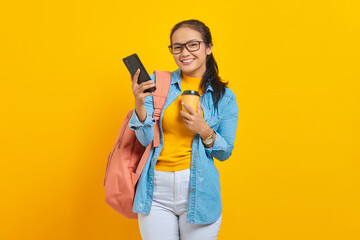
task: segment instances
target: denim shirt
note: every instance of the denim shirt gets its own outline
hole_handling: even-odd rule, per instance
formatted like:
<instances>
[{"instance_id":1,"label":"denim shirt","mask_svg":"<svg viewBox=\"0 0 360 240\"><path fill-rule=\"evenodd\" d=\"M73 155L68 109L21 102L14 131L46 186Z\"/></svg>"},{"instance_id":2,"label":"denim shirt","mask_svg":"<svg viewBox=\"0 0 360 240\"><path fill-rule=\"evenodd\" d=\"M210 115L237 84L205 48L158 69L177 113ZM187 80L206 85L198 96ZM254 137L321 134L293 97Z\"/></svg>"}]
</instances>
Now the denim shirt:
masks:
<instances>
[{"instance_id":1,"label":"denim shirt","mask_svg":"<svg viewBox=\"0 0 360 240\"><path fill-rule=\"evenodd\" d=\"M232 153L234 145L238 119L238 108L234 92L227 87L225 93L218 103L218 111L216 111L212 97L213 88L209 85L206 91L200 97L200 102L206 122L216 133L215 141L212 147L206 148L202 142L199 134L195 135L192 141L192 148L190 170L190 194L188 204L188 209L187 222L195 224L208 224L214 222L220 217L222 210L219 173L214 163L214 158L223 161L228 159ZM153 148L137 183L133 207L133 212L147 214L149 214L152 202L154 186L154 169L157 159L163 147L163 139L162 120L164 112L169 105L182 94L181 85L181 71L179 67L176 71L171 72L171 82L168 95L161 113L159 122L160 130L160 146ZM153 141L154 137L154 131L153 126L156 122L156 119L152 117L154 111L153 100L153 96L146 96L144 105L147 114L144 123L140 122L134 110L129 122L129 127L134 130L137 138L141 144L145 147ZM156 82L155 74L151 74L150 78Z\"/></svg>"}]
</instances>

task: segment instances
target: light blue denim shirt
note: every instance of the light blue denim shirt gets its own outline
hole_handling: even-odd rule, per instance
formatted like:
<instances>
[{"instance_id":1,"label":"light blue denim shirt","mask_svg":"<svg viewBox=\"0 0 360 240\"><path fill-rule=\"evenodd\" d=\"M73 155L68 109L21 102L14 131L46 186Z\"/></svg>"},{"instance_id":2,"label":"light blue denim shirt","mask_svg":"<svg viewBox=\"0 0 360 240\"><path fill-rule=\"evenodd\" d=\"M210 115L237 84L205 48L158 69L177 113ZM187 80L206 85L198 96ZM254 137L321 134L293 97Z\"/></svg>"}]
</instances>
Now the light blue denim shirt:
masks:
<instances>
[{"instance_id":1,"label":"light blue denim shirt","mask_svg":"<svg viewBox=\"0 0 360 240\"><path fill-rule=\"evenodd\" d=\"M219 173L214 163L214 158L223 161L229 158L233 151L238 119L238 108L234 92L227 87L224 95L220 100L218 104L218 112L215 108L212 97L213 88L209 85L206 91L200 97L200 102L206 122L216 133L215 142L211 148L206 148L202 142L199 134L195 135L192 141L192 149L190 171L190 194L188 206L188 211L187 222L197 224L208 224L214 222L220 217L222 210ZM181 71L179 67L176 71L171 72L171 82L168 95L163 109L160 116L160 146L153 148L139 179L137 185L133 208L133 212L140 213L149 214L152 202L154 186L154 169L157 159L163 147L163 141L162 120L165 109L182 93L181 86ZM129 127L134 130L137 138L141 144L145 147L153 141L154 137L153 125L156 123L156 119L152 117L154 111L153 100L153 96L147 96L145 99L145 107L147 114L144 123L140 122L134 110L129 122ZM150 78L156 82L155 74L151 74Z\"/></svg>"}]
</instances>

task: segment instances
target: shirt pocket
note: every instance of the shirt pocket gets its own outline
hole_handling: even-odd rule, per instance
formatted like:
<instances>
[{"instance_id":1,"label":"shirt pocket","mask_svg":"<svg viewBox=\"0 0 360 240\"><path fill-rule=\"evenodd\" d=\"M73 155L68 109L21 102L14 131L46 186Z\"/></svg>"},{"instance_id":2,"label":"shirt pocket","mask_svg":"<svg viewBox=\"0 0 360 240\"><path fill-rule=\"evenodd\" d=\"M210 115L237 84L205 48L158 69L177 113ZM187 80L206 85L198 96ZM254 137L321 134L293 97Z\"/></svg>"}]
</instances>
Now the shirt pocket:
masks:
<instances>
[{"instance_id":1,"label":"shirt pocket","mask_svg":"<svg viewBox=\"0 0 360 240\"><path fill-rule=\"evenodd\" d=\"M222 119L222 117L216 116L211 116L207 122L211 129L215 130L216 131L220 124Z\"/></svg>"}]
</instances>

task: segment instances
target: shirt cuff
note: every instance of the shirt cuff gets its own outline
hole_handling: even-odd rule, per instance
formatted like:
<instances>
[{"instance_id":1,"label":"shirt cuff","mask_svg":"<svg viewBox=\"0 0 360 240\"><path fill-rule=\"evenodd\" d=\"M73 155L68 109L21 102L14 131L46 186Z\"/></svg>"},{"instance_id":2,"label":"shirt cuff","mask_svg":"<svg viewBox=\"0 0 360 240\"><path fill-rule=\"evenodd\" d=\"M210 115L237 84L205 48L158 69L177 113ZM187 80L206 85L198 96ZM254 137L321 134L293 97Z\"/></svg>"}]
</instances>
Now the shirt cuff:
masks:
<instances>
[{"instance_id":1,"label":"shirt cuff","mask_svg":"<svg viewBox=\"0 0 360 240\"><path fill-rule=\"evenodd\" d=\"M138 118L135 110L134 109L132 116L130 117L129 124L130 129L135 130L137 130L146 126L152 126L156 123L156 119L152 117L150 113L147 113L146 118L144 122L145 123L141 123Z\"/></svg>"},{"instance_id":2,"label":"shirt cuff","mask_svg":"<svg viewBox=\"0 0 360 240\"><path fill-rule=\"evenodd\" d=\"M223 137L217 132L215 130L216 134L214 143L212 147L208 148L205 147L205 151L208 157L212 157L211 156L212 151L216 151L225 152L227 149L227 143Z\"/></svg>"}]
</instances>

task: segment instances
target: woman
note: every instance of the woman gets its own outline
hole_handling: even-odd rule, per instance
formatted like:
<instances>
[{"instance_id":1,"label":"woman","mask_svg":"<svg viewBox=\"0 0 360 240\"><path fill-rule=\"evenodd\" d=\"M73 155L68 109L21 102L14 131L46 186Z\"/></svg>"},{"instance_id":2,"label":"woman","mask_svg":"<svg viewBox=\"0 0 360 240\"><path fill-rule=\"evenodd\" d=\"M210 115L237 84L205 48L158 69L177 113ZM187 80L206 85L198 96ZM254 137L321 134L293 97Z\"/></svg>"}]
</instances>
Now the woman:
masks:
<instances>
[{"instance_id":1,"label":"woman","mask_svg":"<svg viewBox=\"0 0 360 240\"><path fill-rule=\"evenodd\" d=\"M221 161L228 159L233 151L238 118L238 108L235 95L219 77L217 64L212 53L213 44L209 28L203 23L197 20L187 20L176 24L171 31L169 48L179 68L171 73L171 82L168 95L160 117L160 147L154 147L138 181L135 195L133 211L138 213L138 221L141 234L144 240L180 239L185 240L209 240L216 239L220 228L222 217L222 209L219 173L215 166L213 157ZM152 116L154 111L152 93L144 93L144 90L153 87L156 80L154 74L149 77L153 80L137 84L139 69L132 79L132 88L135 99L135 110L129 121L129 127L134 130L139 141L142 145L147 146L154 138L153 125L157 122ZM196 90L201 94L197 111L193 110L188 104L183 105L190 113L182 112L181 93L185 90Z\"/></svg>"}]
</instances>

